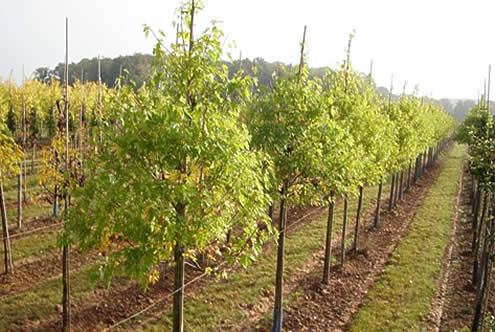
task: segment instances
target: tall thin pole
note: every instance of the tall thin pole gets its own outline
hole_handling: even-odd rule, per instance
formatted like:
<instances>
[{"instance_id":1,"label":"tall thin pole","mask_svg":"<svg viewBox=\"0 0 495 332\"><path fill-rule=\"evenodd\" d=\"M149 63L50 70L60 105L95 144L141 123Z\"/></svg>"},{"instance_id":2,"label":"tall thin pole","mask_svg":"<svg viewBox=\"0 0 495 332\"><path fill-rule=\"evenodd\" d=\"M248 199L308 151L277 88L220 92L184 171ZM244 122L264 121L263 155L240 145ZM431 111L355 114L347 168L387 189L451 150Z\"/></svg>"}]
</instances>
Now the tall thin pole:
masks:
<instances>
[{"instance_id":1,"label":"tall thin pole","mask_svg":"<svg viewBox=\"0 0 495 332\"><path fill-rule=\"evenodd\" d=\"M101 118L102 114L101 99L102 101L102 91L101 93L102 88L101 71L101 59L99 55L98 58L98 110L100 118Z\"/></svg>"},{"instance_id":2,"label":"tall thin pole","mask_svg":"<svg viewBox=\"0 0 495 332\"><path fill-rule=\"evenodd\" d=\"M388 105L390 108L392 95L393 85L393 73L391 76L390 87L388 99Z\"/></svg>"},{"instance_id":3,"label":"tall thin pole","mask_svg":"<svg viewBox=\"0 0 495 332\"><path fill-rule=\"evenodd\" d=\"M304 26L303 36L301 46L300 57L300 61L298 71L298 78L300 77L304 63L304 51L306 36L307 26Z\"/></svg>"},{"instance_id":4,"label":"tall thin pole","mask_svg":"<svg viewBox=\"0 0 495 332\"><path fill-rule=\"evenodd\" d=\"M69 268L69 248L66 243L63 247L62 267L63 271L63 295L62 300L63 304L62 321L63 332L70 331L70 291ZM69 166L69 121L68 102L69 98L68 75L68 18L66 18L66 39L65 62L65 87L64 91L65 97L64 109L65 113L65 132L66 136L65 138L66 142L65 149L65 170L68 174ZM67 217L69 209L69 201L68 192L66 191L64 198L65 207L64 216Z\"/></svg>"},{"instance_id":5,"label":"tall thin pole","mask_svg":"<svg viewBox=\"0 0 495 332\"><path fill-rule=\"evenodd\" d=\"M85 70L81 69L81 74L80 78L81 84L80 110L79 119L79 135L78 140L80 153L82 154L82 143L83 137L82 139L83 133L83 121L84 101L84 71Z\"/></svg>"},{"instance_id":6,"label":"tall thin pole","mask_svg":"<svg viewBox=\"0 0 495 332\"><path fill-rule=\"evenodd\" d=\"M491 74L491 63L489 66L488 72L488 76L487 93L487 111L489 114L490 102L490 92Z\"/></svg>"}]
</instances>

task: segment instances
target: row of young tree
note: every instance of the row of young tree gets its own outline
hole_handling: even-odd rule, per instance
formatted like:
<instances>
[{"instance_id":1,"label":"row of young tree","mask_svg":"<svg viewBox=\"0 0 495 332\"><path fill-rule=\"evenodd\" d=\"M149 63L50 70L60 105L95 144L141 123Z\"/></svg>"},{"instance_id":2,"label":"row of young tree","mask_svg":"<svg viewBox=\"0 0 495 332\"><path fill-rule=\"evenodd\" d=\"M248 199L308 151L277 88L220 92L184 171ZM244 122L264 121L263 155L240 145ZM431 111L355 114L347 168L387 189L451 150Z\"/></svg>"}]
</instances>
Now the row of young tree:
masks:
<instances>
[{"instance_id":1,"label":"row of young tree","mask_svg":"<svg viewBox=\"0 0 495 332\"><path fill-rule=\"evenodd\" d=\"M326 72L323 78L310 78L304 50L306 27L301 45L299 65L274 75L272 87L258 87L255 79L241 69L232 77L223 63L222 32L215 23L200 33L195 32L194 18L203 5L197 1L189 0L180 11L175 41L167 47L164 34L144 28L157 39L151 73L145 85L138 89L128 85L98 93L96 101L86 94L95 89L69 87L64 99L67 113L61 112L59 130L54 136L43 170L51 175L56 197L63 197L66 202L64 230L59 241L66 249L76 244L83 251L98 250L106 254L98 274L106 281L122 274L140 282L144 287L159 280L161 262L174 263L173 331L183 331L185 262L203 256L210 260L210 266L220 266L219 262L249 264L261 251L265 242L276 237L278 245L273 331L282 331L282 301L285 235L288 209L297 206L329 206L323 283L329 281L334 206L336 199L356 196L362 201L366 185L380 185L374 226L379 227L380 204L383 184L392 174L392 194L401 198L405 188L435 159L454 129L455 120L428 99L405 95L397 100L377 94L371 75L364 77L352 69L350 60L351 36L347 50L347 58L339 69ZM69 130L70 119L87 107L94 104L94 128L91 135L78 135L76 130ZM15 173L17 146L10 137L11 148L0 152L8 154L7 163ZM68 283L64 283L64 329L69 330ZM355 223L352 249L359 249L360 212ZM278 209L278 227L273 226L270 216ZM54 110L58 99L50 99L45 109ZM49 91L59 83L38 84ZM345 219L341 238L344 243L348 225ZM341 263L345 263L345 246L342 246ZM3 104L9 105L9 92ZM8 172L0 163L2 175ZM80 145L81 137L89 140ZM68 103L69 90L73 98ZM390 209L395 201L391 196Z\"/></svg>"},{"instance_id":2,"label":"row of young tree","mask_svg":"<svg viewBox=\"0 0 495 332\"><path fill-rule=\"evenodd\" d=\"M469 158L468 165L472 180L471 200L472 204L472 253L473 257L472 278L472 285L476 290L474 306L474 313L471 331L476 332L494 328L486 326L488 305L490 297L490 292L495 249L495 207L494 203L495 191L495 122L490 110L486 94L471 110L464 121L459 127L457 133L457 140L462 143L467 144L469 148Z\"/></svg>"}]
</instances>

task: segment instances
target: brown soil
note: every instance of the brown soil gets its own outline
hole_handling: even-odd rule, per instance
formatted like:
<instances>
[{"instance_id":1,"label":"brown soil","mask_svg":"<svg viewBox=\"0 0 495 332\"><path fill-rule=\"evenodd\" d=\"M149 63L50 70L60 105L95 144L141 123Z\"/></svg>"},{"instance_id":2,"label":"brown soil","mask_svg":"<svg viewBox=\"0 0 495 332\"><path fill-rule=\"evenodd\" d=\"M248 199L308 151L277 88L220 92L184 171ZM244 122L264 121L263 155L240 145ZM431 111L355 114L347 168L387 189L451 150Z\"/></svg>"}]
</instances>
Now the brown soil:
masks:
<instances>
[{"instance_id":1,"label":"brown soil","mask_svg":"<svg viewBox=\"0 0 495 332\"><path fill-rule=\"evenodd\" d=\"M44 282L61 277L62 273L61 263L62 259L61 250L54 250L44 256L37 258L23 260L22 264L16 264L14 267L14 275L0 274L0 300L9 296L15 295L19 293L30 289ZM74 249L70 254L71 273L74 273L82 267L96 261L99 257L96 253L86 254L82 254Z\"/></svg>"},{"instance_id":2,"label":"brown soil","mask_svg":"<svg viewBox=\"0 0 495 332\"><path fill-rule=\"evenodd\" d=\"M298 290L305 294L300 296L285 309L284 316L284 329L288 331L342 331L346 329L353 315L358 309L369 289L384 270L386 264L399 241L402 235L406 233L409 225L417 210L421 205L427 192L440 172L441 163L437 163L416 185L411 187L404 200L398 203L394 210L390 213L384 208L381 213L381 225L379 229L375 229L369 221L362 227L359 252L347 252L347 260L343 268L337 263L332 266L331 280L328 285L322 285L320 274L310 273L299 281ZM269 324L261 319L247 330L255 331L270 331ZM320 251L318 258L318 262L322 263L324 252ZM334 253L340 252L340 246L332 249ZM321 265L314 271L322 271Z\"/></svg>"},{"instance_id":3,"label":"brown soil","mask_svg":"<svg viewBox=\"0 0 495 332\"><path fill-rule=\"evenodd\" d=\"M38 234L48 232L52 232L59 229L61 225L62 225L60 221L52 217L43 217L39 218L25 219L23 222L22 228L20 229L15 226L9 227L9 234L11 241L16 241L16 240L27 236L31 236L34 234Z\"/></svg>"},{"instance_id":4,"label":"brown soil","mask_svg":"<svg viewBox=\"0 0 495 332\"><path fill-rule=\"evenodd\" d=\"M471 226L472 218L472 214L470 193L471 179L466 168L464 172L463 188L460 207L460 215L455 234L455 238L451 260L449 277L446 290L443 313L440 324L439 331L444 332L448 332L471 326L474 310L475 289L471 285L472 277L473 258L471 249L472 237L472 230ZM492 286L492 292L490 296L490 302L488 310L494 313L495 302Z\"/></svg>"}]
</instances>

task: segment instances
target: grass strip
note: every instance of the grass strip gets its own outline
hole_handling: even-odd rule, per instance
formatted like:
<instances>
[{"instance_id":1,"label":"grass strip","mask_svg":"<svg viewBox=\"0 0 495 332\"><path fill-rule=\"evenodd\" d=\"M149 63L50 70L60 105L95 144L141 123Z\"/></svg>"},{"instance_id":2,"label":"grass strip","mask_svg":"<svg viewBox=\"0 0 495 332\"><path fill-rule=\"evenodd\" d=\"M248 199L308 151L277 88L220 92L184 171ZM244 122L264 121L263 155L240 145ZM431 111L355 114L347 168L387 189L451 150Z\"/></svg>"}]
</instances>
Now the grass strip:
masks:
<instances>
[{"instance_id":1,"label":"grass strip","mask_svg":"<svg viewBox=\"0 0 495 332\"><path fill-rule=\"evenodd\" d=\"M436 293L437 287L437 281L440 275L443 257L448 240L455 214L455 203L459 177L462 172L462 166L466 151L466 147L456 145L448 157L441 172L425 198L423 204L418 210L411 224L408 232L401 240L393 254L385 272L375 284L364 303L354 318L349 331L353 332L384 331L425 331L424 320L429 313L432 300Z\"/></svg>"},{"instance_id":2,"label":"grass strip","mask_svg":"<svg viewBox=\"0 0 495 332\"><path fill-rule=\"evenodd\" d=\"M6 331L15 330L22 327L29 321L33 322L41 319L56 312L56 305L61 304L62 292L62 282L60 277L43 283L28 291L20 294L3 299L0 303L0 331ZM88 281L90 271L90 267L88 267L71 275L71 299L75 301L91 290L91 287Z\"/></svg>"}]
</instances>

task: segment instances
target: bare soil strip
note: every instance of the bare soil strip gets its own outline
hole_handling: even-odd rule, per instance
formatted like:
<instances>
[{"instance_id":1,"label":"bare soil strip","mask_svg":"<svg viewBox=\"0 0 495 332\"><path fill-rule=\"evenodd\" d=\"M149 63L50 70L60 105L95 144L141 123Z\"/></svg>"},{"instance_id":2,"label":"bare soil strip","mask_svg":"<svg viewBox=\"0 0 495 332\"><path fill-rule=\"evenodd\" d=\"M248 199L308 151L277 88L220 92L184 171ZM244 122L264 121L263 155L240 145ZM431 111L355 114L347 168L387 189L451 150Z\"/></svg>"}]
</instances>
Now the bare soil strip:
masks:
<instances>
[{"instance_id":1,"label":"bare soil strip","mask_svg":"<svg viewBox=\"0 0 495 332\"><path fill-rule=\"evenodd\" d=\"M471 282L472 278L473 254L471 250L472 238L472 214L470 192L471 177L466 166L464 172L463 188L461 196L459 211L460 216L455 233L455 238L453 242L453 250L449 266L449 277L445 284L446 289L445 294L444 305L438 331L447 332L458 330L464 327L470 327L472 322L474 311L475 290ZM495 308L495 293L492 286L490 298L488 311L494 312Z\"/></svg>"}]
</instances>

